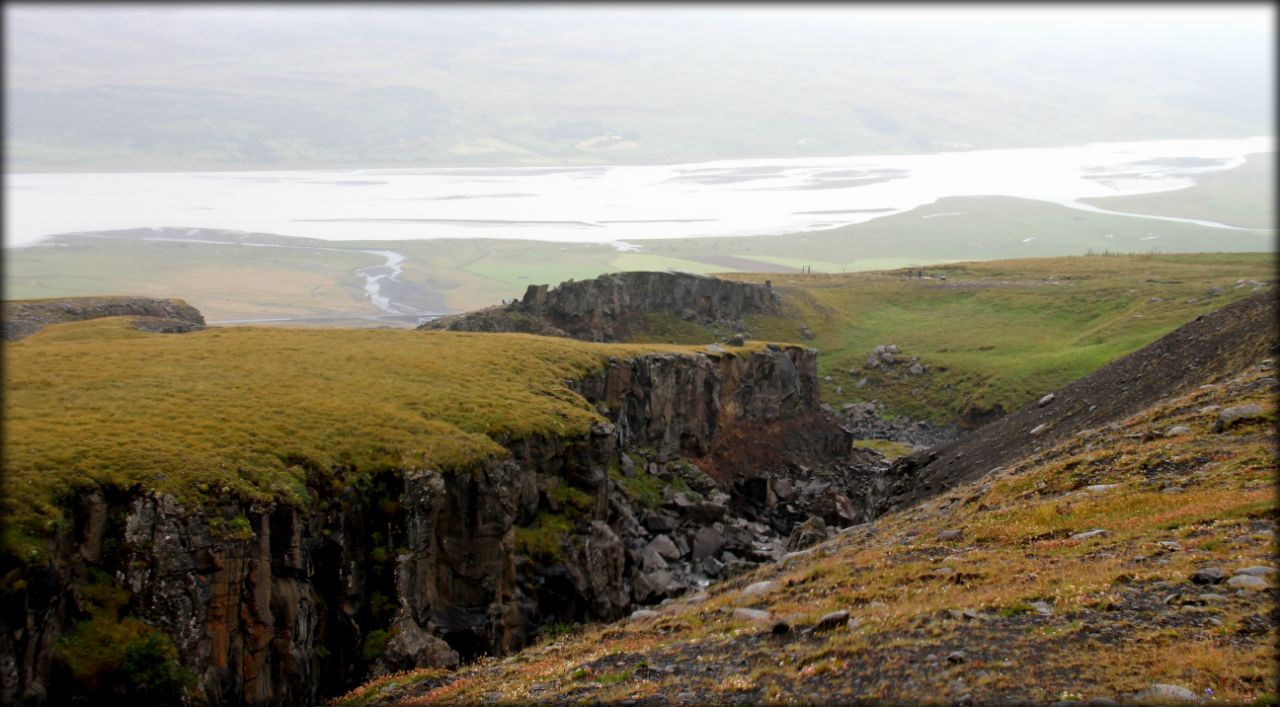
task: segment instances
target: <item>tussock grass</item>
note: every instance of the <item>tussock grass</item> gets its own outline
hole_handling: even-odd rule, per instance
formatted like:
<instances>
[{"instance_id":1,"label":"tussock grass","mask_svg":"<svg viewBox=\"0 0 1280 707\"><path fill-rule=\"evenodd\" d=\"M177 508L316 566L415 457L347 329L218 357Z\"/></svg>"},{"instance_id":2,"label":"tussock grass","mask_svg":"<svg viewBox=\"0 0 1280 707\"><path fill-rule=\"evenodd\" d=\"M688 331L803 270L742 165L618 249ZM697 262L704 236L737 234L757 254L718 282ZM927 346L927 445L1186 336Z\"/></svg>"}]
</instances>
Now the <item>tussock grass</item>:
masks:
<instances>
[{"instance_id":1,"label":"tussock grass","mask_svg":"<svg viewBox=\"0 0 1280 707\"><path fill-rule=\"evenodd\" d=\"M424 470L463 471L489 457L505 455L504 441L531 435L581 435L601 416L563 383L601 368L610 356L624 358L655 350L698 352L705 349L679 346L602 345L533 336L378 330L328 330L217 328L180 335L151 334L132 330L129 318L107 318L51 326L24 341L4 345L5 509L11 519L10 551L19 537L27 556L63 521L58 499L74 492L104 486L127 488L137 485L195 503L231 498L263 503L306 503L310 485L341 482L349 474Z\"/></svg>"},{"instance_id":2,"label":"tussock grass","mask_svg":"<svg viewBox=\"0 0 1280 707\"><path fill-rule=\"evenodd\" d=\"M977 703L1013 698L1040 701L1108 696L1122 700L1159 681L1176 684L1231 704L1274 699L1277 627L1269 619L1275 593L1238 596L1225 587L1199 588L1187 580L1198 568L1273 564L1274 536L1257 529L1266 519L1274 529L1276 450L1272 429L1276 407L1271 371L1255 368L1238 378L1193 391L1105 429L1089 431L976 481L817 546L812 556L770 565L710 587L704 600L672 602L654 618L588 628L559 642L465 668L444 689L407 699L409 704L475 700L493 694L507 701L612 701L689 691L703 702L817 701L871 699L916 703L946 698L951 679L962 677ZM832 610L847 609L859 624L806 638L770 638L769 627L732 618L734 607L765 609L800 629ZM1213 413L1199 412L1203 406L1259 403L1264 415L1221 434L1211 433ZM1165 594L1227 593L1226 601L1184 610L1164 602ZM765 578L781 587L764 595L743 596L742 587ZM927 660L960 648L969 655L961 666ZM1069 534L1098 527L1109 533L1077 541ZM936 536L942 529L963 529L960 541L943 541ZM1193 433L1167 437L1162 432L1175 424L1191 426ZM639 669L643 666L677 665L676 674ZM976 610L979 620L953 616L950 610ZM1047 602L1053 613L1039 616L1035 602ZM1095 484L1117 484L1100 492L1083 488ZM1159 542L1180 542L1176 552L1160 547Z\"/></svg>"}]
</instances>

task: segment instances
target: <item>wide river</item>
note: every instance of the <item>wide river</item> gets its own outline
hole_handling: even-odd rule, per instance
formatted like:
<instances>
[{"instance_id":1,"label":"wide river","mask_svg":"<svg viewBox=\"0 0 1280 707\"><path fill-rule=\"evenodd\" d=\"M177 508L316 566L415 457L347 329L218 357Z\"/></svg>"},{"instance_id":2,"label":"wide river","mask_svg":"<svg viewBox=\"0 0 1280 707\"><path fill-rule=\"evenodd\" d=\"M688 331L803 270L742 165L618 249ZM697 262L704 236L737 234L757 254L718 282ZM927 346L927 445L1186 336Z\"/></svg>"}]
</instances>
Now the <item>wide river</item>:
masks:
<instances>
[{"instance_id":1,"label":"wide river","mask_svg":"<svg viewBox=\"0 0 1280 707\"><path fill-rule=\"evenodd\" d=\"M1077 199L1165 191L1191 186L1197 176L1240 166L1247 154L1274 151L1274 138L1172 140L1092 144L1072 147L969 151L932 154L733 160L671 165L574 167L434 168L168 173L19 173L6 175L5 246L25 245L54 234L145 227L185 227L268 233L336 240L388 240L483 237L617 243L648 238L771 234L836 227L898 213L950 196L997 195L1041 200L1082 208Z\"/></svg>"}]
</instances>

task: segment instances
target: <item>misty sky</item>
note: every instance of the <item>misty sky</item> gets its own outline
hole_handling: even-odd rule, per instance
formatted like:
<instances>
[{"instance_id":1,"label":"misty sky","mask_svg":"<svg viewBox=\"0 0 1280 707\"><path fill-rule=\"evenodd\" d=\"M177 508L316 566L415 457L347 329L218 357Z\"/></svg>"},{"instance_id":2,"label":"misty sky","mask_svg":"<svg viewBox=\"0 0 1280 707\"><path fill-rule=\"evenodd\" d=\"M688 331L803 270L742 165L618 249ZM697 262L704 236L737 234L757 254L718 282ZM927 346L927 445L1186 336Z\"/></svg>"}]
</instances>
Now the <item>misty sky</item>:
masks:
<instances>
[{"instance_id":1,"label":"misty sky","mask_svg":"<svg viewBox=\"0 0 1280 707\"><path fill-rule=\"evenodd\" d=\"M1273 97L1274 9L1270 4L1197 6L759 5L444 6L48 5L6 4L6 162L9 170L264 167L675 162L725 158L925 152L956 149L1069 145L1095 141L1232 137L1271 134Z\"/></svg>"}]
</instances>

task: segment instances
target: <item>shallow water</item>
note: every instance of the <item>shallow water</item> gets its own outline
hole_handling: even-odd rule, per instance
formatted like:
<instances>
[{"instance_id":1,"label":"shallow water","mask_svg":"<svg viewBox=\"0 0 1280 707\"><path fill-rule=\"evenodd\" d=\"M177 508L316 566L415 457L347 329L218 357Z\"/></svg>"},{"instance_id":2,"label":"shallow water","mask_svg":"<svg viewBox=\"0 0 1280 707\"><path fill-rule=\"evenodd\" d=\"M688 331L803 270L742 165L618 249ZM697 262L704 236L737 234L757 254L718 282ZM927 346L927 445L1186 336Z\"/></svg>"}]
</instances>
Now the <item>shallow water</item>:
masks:
<instances>
[{"instance_id":1,"label":"shallow water","mask_svg":"<svg viewBox=\"0 0 1280 707\"><path fill-rule=\"evenodd\" d=\"M1056 148L972 151L931 154L732 160L691 164L599 167L457 168L159 173L10 174L6 186L5 246L28 244L46 235L157 226L223 229L335 240L386 240L489 237L581 242L617 242L647 238L773 234L852 224L908 210L948 196L993 195L1043 200L1097 211L1075 201L1083 198L1165 191L1190 186L1198 175L1239 167L1247 154L1275 150L1272 137L1242 139L1174 140L1095 144Z\"/></svg>"}]
</instances>

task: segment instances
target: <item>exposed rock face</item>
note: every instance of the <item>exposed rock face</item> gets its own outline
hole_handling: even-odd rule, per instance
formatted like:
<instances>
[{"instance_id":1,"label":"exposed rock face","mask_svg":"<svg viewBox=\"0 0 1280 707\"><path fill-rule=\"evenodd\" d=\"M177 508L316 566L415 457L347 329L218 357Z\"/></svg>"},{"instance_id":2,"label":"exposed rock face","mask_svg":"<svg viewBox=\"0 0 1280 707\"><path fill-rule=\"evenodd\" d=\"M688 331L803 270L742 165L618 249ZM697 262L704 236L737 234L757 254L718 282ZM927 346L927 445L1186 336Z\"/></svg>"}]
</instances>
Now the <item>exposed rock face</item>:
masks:
<instances>
[{"instance_id":1,"label":"exposed rock face","mask_svg":"<svg viewBox=\"0 0 1280 707\"><path fill-rule=\"evenodd\" d=\"M591 341L618 341L643 324L645 315L665 314L702 325L723 327L731 331L742 329L742 316L776 311L778 301L770 286L731 282L710 277L681 273L651 272L610 273L588 281L562 283L552 290L546 285L531 285L522 299L505 306L428 322L420 328L491 332L508 331L565 336Z\"/></svg>"},{"instance_id":2,"label":"exposed rock face","mask_svg":"<svg viewBox=\"0 0 1280 707\"><path fill-rule=\"evenodd\" d=\"M75 695L55 659L55 645L85 616L78 593L97 569L129 591L126 613L162 630L177 648L178 662L194 675L193 697L207 704L313 703L373 673L433 665L442 667L527 645L542 623L625 617L639 603L652 602L782 555L792 525L812 513L842 525L859 516L857 489L846 486L849 436L817 408L816 351L776 345L745 355L653 355L615 362L573 386L609 419L583 437L508 439L509 458L491 459L469 473L386 474L342 487L315 485L307 508L274 508L234 501L218 509L185 509L174 498L132 490L97 492L70 500L72 524L50 540L52 558L43 569L23 568L26 587L7 586L0 597L0 702L60 702ZM2 573L18 566L16 558L0 558Z\"/></svg>"},{"instance_id":3,"label":"exposed rock face","mask_svg":"<svg viewBox=\"0 0 1280 707\"><path fill-rule=\"evenodd\" d=\"M66 322L116 316L135 316L146 319L138 328L161 333L180 333L205 327L204 318L198 310L179 300L138 297L87 297L50 300L6 301L3 322L3 340L16 341L31 335L48 325Z\"/></svg>"}]
</instances>

